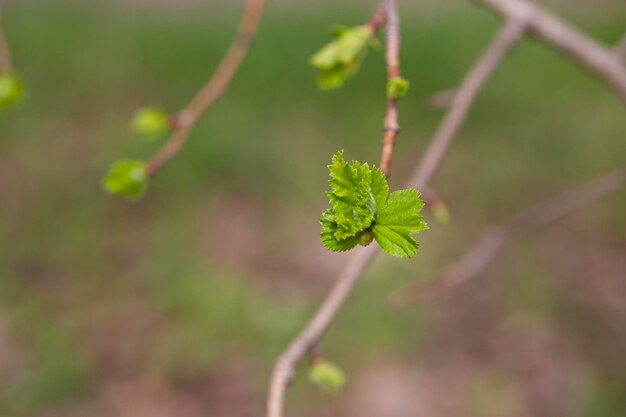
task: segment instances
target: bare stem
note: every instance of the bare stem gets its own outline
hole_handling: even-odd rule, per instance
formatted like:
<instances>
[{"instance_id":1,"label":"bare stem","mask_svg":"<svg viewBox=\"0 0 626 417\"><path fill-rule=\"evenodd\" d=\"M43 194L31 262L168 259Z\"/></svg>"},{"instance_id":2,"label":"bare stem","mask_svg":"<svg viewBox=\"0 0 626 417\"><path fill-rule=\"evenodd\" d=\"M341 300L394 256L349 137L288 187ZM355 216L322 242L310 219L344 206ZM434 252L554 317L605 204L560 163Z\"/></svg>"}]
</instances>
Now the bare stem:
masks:
<instances>
[{"instance_id":1,"label":"bare stem","mask_svg":"<svg viewBox=\"0 0 626 417\"><path fill-rule=\"evenodd\" d=\"M311 320L289 345L276 362L271 378L267 404L267 417L284 417L285 393L293 377L296 365L303 357L311 346L317 344L352 290L355 284L364 273L379 250L375 244L355 250L347 264L340 273L336 282ZM453 137L462 123L478 92L500 61L523 34L523 24L516 22L509 22L500 32L484 54L480 58L463 81L458 90L457 99L432 139L415 175L409 185L421 189L426 187L435 168L439 164Z\"/></svg>"},{"instance_id":2,"label":"bare stem","mask_svg":"<svg viewBox=\"0 0 626 417\"><path fill-rule=\"evenodd\" d=\"M400 48L400 23L395 0L383 0L382 5L386 13L387 19L386 48L386 58L388 77L389 81L400 76L399 50ZM384 121L384 133L380 166L381 171L389 177L394 145L400 129L398 119L397 99L393 98L388 98L386 115Z\"/></svg>"},{"instance_id":3,"label":"bare stem","mask_svg":"<svg viewBox=\"0 0 626 417\"><path fill-rule=\"evenodd\" d=\"M10 51L6 37L4 29L3 20L3 14L2 3L0 0L0 72L2 73L11 71L12 63Z\"/></svg>"},{"instance_id":4,"label":"bare stem","mask_svg":"<svg viewBox=\"0 0 626 417\"><path fill-rule=\"evenodd\" d=\"M211 78L193 99L186 108L177 115L174 131L169 139L158 152L149 159L147 166L147 172L151 176L157 172L171 159L178 153L188 139L190 133L201 114L209 108L224 92L246 56L256 33L265 4L267 0L246 0L245 6L237 34L228 51Z\"/></svg>"},{"instance_id":5,"label":"bare stem","mask_svg":"<svg viewBox=\"0 0 626 417\"><path fill-rule=\"evenodd\" d=\"M500 226L489 227L482 234L475 244L471 246L461 258L445 267L433 278L423 282L414 283L396 292L389 300L391 306L400 308L409 306L417 302L449 291L478 277L510 242L544 226L548 225L618 191L626 186L626 167L578 186L550 199L537 204L529 209L518 214Z\"/></svg>"}]
</instances>

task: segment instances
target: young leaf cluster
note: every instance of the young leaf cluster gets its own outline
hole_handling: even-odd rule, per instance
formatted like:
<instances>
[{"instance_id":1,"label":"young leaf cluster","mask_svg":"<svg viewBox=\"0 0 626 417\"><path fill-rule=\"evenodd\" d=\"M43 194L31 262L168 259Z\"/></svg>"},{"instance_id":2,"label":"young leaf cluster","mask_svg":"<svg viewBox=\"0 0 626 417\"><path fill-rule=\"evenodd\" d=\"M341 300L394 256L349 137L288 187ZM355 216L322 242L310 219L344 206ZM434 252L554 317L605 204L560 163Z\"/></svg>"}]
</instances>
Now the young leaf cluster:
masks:
<instances>
[{"instance_id":1,"label":"young leaf cluster","mask_svg":"<svg viewBox=\"0 0 626 417\"><path fill-rule=\"evenodd\" d=\"M340 88L346 81L357 73L367 52L368 45L372 43L374 39L374 35L371 29L366 26L358 26L349 28L341 28L335 31L334 40L329 43L311 57L310 62L318 71L318 84L320 89L324 90L328 90Z\"/></svg>"},{"instance_id":2,"label":"young leaf cluster","mask_svg":"<svg viewBox=\"0 0 626 417\"><path fill-rule=\"evenodd\" d=\"M155 107L147 107L145 108L141 108L136 111L131 123L131 128L133 132L144 136L149 139L156 139L168 131L171 126L168 115L160 109Z\"/></svg>"},{"instance_id":3,"label":"young leaf cluster","mask_svg":"<svg viewBox=\"0 0 626 417\"><path fill-rule=\"evenodd\" d=\"M408 80L404 78L400 77L396 77L389 79L386 90L387 92L387 97L390 99L399 99L403 97L408 91L410 84Z\"/></svg>"},{"instance_id":4,"label":"young leaf cluster","mask_svg":"<svg viewBox=\"0 0 626 417\"><path fill-rule=\"evenodd\" d=\"M106 192L113 195L119 195L127 197L133 200L137 200L141 198L147 189L149 182L149 176L146 169L146 162L141 160L133 160L123 159L114 162L110 167L106 175L102 180L102 185ZM173 126L169 115L157 107L145 107L137 110L132 119L130 126L132 131L151 140L157 139L170 130Z\"/></svg>"},{"instance_id":5,"label":"young leaf cluster","mask_svg":"<svg viewBox=\"0 0 626 417\"><path fill-rule=\"evenodd\" d=\"M309 372L309 380L319 388L323 393L331 395L340 391L344 386L346 381L346 377L342 369L333 363L325 360L319 360L313 364Z\"/></svg>"},{"instance_id":6,"label":"young leaf cluster","mask_svg":"<svg viewBox=\"0 0 626 417\"><path fill-rule=\"evenodd\" d=\"M415 255L419 244L410 236L428 228L420 214L423 204L417 191L410 189L401 190L390 193L386 177L379 168L370 166L355 161L348 163L344 161L342 150L333 155L331 166L329 164L331 191L327 193L331 207L324 212L320 221L322 227L321 238L324 246L333 251L346 251L360 244L366 247L374 238L382 249L394 256L408 258Z\"/></svg>"},{"instance_id":7,"label":"young leaf cluster","mask_svg":"<svg viewBox=\"0 0 626 417\"><path fill-rule=\"evenodd\" d=\"M11 72L0 73L0 112L19 103L24 99L26 95L24 87L18 77Z\"/></svg>"},{"instance_id":8,"label":"young leaf cluster","mask_svg":"<svg viewBox=\"0 0 626 417\"><path fill-rule=\"evenodd\" d=\"M149 179L146 170L146 162L138 160L119 160L112 164L102 182L104 189L110 194L120 195L136 200L142 197L148 187Z\"/></svg>"}]
</instances>

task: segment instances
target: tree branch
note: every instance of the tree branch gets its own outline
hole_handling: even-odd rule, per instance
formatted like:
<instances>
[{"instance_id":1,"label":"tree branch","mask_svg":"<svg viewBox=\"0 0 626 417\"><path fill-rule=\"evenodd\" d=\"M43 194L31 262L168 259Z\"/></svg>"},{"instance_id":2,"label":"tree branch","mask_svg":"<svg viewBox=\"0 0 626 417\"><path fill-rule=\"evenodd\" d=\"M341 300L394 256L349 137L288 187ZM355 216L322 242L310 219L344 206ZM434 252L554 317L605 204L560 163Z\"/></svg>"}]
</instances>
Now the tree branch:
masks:
<instances>
[{"instance_id":1,"label":"tree branch","mask_svg":"<svg viewBox=\"0 0 626 417\"><path fill-rule=\"evenodd\" d=\"M400 46L400 23L395 0L383 0L382 4L386 13L387 19L386 48L386 58L388 77L388 82L400 76L399 52ZM390 176L390 168L395 141L400 129L398 121L398 112L397 105L398 99L394 98L388 98L386 115L384 121L384 133L380 169L386 176Z\"/></svg>"},{"instance_id":2,"label":"tree branch","mask_svg":"<svg viewBox=\"0 0 626 417\"><path fill-rule=\"evenodd\" d=\"M296 365L302 358L310 347L318 343L321 338L352 290L355 284L364 273L379 250L375 244L355 249L348 263L340 273L336 282L311 320L289 345L276 362L271 378L267 404L267 417L283 417L285 394L294 374ZM478 92L506 54L517 42L523 34L524 24L517 21L509 21L499 33L483 55L477 61L463 81L458 90L451 108L432 139L409 186L421 189L426 187L432 175L461 125Z\"/></svg>"},{"instance_id":3,"label":"tree branch","mask_svg":"<svg viewBox=\"0 0 626 417\"><path fill-rule=\"evenodd\" d=\"M502 225L488 228L460 259L443 268L435 277L424 282L414 283L398 291L390 297L389 304L394 307L399 308L407 307L419 301L441 294L466 283L482 274L493 260L509 243L537 229L550 224L622 189L626 184L626 167L609 174L585 183L548 200L542 202L518 214Z\"/></svg>"},{"instance_id":4,"label":"tree branch","mask_svg":"<svg viewBox=\"0 0 626 417\"><path fill-rule=\"evenodd\" d=\"M539 6L523 0L477 0L477 1L498 12L506 19L517 19L526 21L530 32L556 49L564 53L597 75L609 85L626 105L626 67L622 58L611 49L604 46L576 29L550 12Z\"/></svg>"},{"instance_id":5,"label":"tree branch","mask_svg":"<svg viewBox=\"0 0 626 417\"><path fill-rule=\"evenodd\" d=\"M10 72L12 68L11 56L10 51L6 37L4 29L3 20L4 15L3 14L2 4L0 0L0 73Z\"/></svg>"},{"instance_id":6,"label":"tree branch","mask_svg":"<svg viewBox=\"0 0 626 417\"><path fill-rule=\"evenodd\" d=\"M175 119L175 127L171 136L159 151L150 158L147 164L148 175L152 176L157 172L171 159L178 153L187 140L190 133L201 114L209 108L224 92L246 56L256 33L265 4L267 0L246 0L238 31L235 38L226 54L213 75L208 82L193 99L186 108L179 112Z\"/></svg>"}]
</instances>

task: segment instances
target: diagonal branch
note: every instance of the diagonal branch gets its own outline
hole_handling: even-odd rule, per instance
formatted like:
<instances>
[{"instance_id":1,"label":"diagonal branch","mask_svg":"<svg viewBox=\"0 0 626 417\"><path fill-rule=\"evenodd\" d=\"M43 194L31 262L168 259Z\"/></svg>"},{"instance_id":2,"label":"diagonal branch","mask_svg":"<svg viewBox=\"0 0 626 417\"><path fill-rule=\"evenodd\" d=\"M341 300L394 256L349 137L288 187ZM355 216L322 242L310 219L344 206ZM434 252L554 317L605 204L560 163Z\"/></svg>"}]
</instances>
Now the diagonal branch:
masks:
<instances>
[{"instance_id":1,"label":"diagonal branch","mask_svg":"<svg viewBox=\"0 0 626 417\"><path fill-rule=\"evenodd\" d=\"M476 0L501 14L506 19L519 19L527 21L529 32L559 51L563 52L606 82L626 105L626 66L622 58L613 50L604 46L576 29L552 13L539 6L523 0Z\"/></svg>"},{"instance_id":2,"label":"diagonal branch","mask_svg":"<svg viewBox=\"0 0 626 417\"><path fill-rule=\"evenodd\" d=\"M548 200L544 201L517 215L501 225L489 228L484 232L475 244L471 246L461 258L445 267L433 278L423 282L414 283L398 291L389 298L390 305L399 308L407 307L421 300L433 297L464 284L482 274L493 260L509 243L535 230L552 223L620 190L626 186L626 167L609 174L585 183Z\"/></svg>"},{"instance_id":3,"label":"diagonal branch","mask_svg":"<svg viewBox=\"0 0 626 417\"><path fill-rule=\"evenodd\" d=\"M265 4L267 0L246 0L245 7L236 36L229 49L214 74L208 82L193 99L186 108L181 111L175 118L175 128L170 138L157 153L150 158L147 164L147 172L151 177L155 174L171 159L178 153L188 139L190 133L201 114L211 106L224 92L246 56L256 33Z\"/></svg>"},{"instance_id":4,"label":"diagonal branch","mask_svg":"<svg viewBox=\"0 0 626 417\"><path fill-rule=\"evenodd\" d=\"M10 72L12 67L10 50L8 44L5 33L4 29L3 20L3 15L2 4L0 0L0 73Z\"/></svg>"},{"instance_id":5,"label":"diagonal branch","mask_svg":"<svg viewBox=\"0 0 626 417\"><path fill-rule=\"evenodd\" d=\"M400 46L400 31L399 27L400 23L395 0L383 0L382 5L386 13L387 19L386 50L386 58L388 77L388 82L400 76L399 52ZM397 105L398 99L389 97L387 100L387 110L384 122L384 130L383 145L380 166L381 171L387 176L389 176L392 157L395 141L400 129L398 121L398 112Z\"/></svg>"},{"instance_id":6,"label":"diagonal branch","mask_svg":"<svg viewBox=\"0 0 626 417\"><path fill-rule=\"evenodd\" d=\"M305 328L301 331L277 360L271 377L267 403L267 417L284 417L285 393L293 377L297 363L305 356L309 348L317 344L358 281L367 269L374 257L379 251L377 246L371 245L355 250L348 263L340 273L336 282L323 302ZM427 186L434 171L441 161L453 138L458 131L478 93L500 62L519 40L524 31L524 23L517 21L509 21L501 30L488 48L475 64L463 81L458 90L451 108L432 139L409 186L421 189Z\"/></svg>"}]
</instances>

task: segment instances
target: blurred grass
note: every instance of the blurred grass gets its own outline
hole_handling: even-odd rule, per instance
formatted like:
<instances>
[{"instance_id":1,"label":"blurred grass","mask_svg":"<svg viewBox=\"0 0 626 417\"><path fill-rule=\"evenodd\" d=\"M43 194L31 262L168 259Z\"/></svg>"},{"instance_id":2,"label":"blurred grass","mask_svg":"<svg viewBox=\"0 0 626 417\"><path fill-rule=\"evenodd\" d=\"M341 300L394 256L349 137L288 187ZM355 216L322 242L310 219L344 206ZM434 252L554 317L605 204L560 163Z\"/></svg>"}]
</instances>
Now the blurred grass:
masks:
<instances>
[{"instance_id":1,"label":"blurred grass","mask_svg":"<svg viewBox=\"0 0 626 417\"><path fill-rule=\"evenodd\" d=\"M155 178L145 201L134 205L105 196L98 183L109 162L121 157L145 158L157 147L129 135L128 122L135 108L156 103L172 111L183 107L216 66L232 38L237 11L172 15L81 4L66 7L14 5L6 11L6 25L16 64L31 92L27 104L0 119L0 274L0 311L34 361L0 396L2 415L28 416L51 405L89 395L98 366L85 339L88 329L102 324L91 311L108 311L127 298L147 303L149 314L165 318L155 345L138 345L147 352L143 370L171 375L204 373L233 349L257 359L264 369L309 316L331 278L302 278L295 266L280 267L284 261L298 256L298 247L316 245L317 220L325 205L326 165L331 154L343 147L348 158L377 162L384 102L383 58L371 52L360 75L339 92L321 93L316 89L313 70L307 66L307 57L329 38L326 29L335 23L357 24L369 16L367 8L294 14L270 7L253 50L226 95L202 119L182 153ZM484 224L496 222L552 193L623 164L626 151L624 109L601 83L558 54L532 40L525 40L507 59L483 93L433 184L452 210L453 224L445 229L435 225L422 239L421 255L406 263L384 257L358 289L326 340L324 350L349 367L366 358L414 351L426 335L428 311L393 313L384 310L380 295L390 293L402 283L425 275L460 252ZM499 25L496 17L465 3L435 15L412 9L404 16L402 66L413 88L401 105L402 133L398 145L392 182L397 188L409 173L441 116L423 105L431 94L455 86ZM229 239L230 233L212 236L211 222L229 223L229 210L215 211L212 198L242 194L261 214L254 246L267 247L263 265L225 265L207 251L205 240ZM509 287L511 309L538 309L550 320L559 303L541 281L552 274L548 267L529 261L541 255L539 248L525 244L515 275L537 277L527 286L519 280ZM626 239L625 200L623 195L565 222L585 235L622 243ZM606 42L616 42L624 28L624 17L616 13L586 22L586 28ZM619 400L596 400L592 398L582 415L596 415L593 407L622 410ZM322 276L343 262L344 256L336 255ZM599 382L597 398L614 395Z\"/></svg>"}]
</instances>

